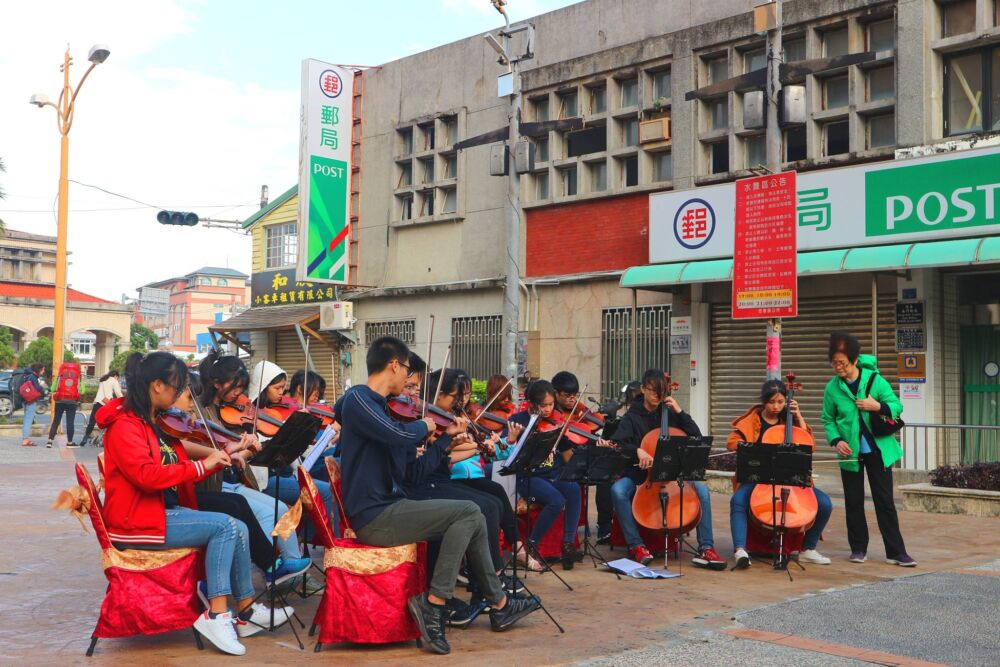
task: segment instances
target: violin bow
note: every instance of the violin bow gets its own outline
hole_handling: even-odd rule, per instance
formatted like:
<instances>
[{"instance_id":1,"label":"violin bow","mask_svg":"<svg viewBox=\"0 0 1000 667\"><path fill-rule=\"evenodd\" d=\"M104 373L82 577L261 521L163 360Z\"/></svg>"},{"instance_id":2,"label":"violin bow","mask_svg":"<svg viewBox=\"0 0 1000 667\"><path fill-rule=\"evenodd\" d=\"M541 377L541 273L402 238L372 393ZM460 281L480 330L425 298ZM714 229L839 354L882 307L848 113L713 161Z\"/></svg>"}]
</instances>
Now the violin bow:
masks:
<instances>
[{"instance_id":1,"label":"violin bow","mask_svg":"<svg viewBox=\"0 0 1000 667\"><path fill-rule=\"evenodd\" d=\"M266 355L265 358L261 364L259 383L259 392L256 401L252 401L251 404L254 408L254 419L252 427L252 433L256 436L258 423L260 407L260 395L264 392L263 381L265 368L267 361Z\"/></svg>"},{"instance_id":2,"label":"violin bow","mask_svg":"<svg viewBox=\"0 0 1000 667\"><path fill-rule=\"evenodd\" d=\"M432 349L435 318L435 314L429 314L429 332L427 346L426 368L423 386L423 397L422 418L426 418L426 409L428 397L428 385L427 378L429 377L430 371Z\"/></svg>"},{"instance_id":3,"label":"violin bow","mask_svg":"<svg viewBox=\"0 0 1000 667\"><path fill-rule=\"evenodd\" d=\"M302 398L303 396L302 409L307 410L309 402L308 400L309 396L308 391L308 375L310 371L310 360L309 353L310 339L306 337L305 344L305 365L303 383L303 391Z\"/></svg>"},{"instance_id":4,"label":"violin bow","mask_svg":"<svg viewBox=\"0 0 1000 667\"><path fill-rule=\"evenodd\" d=\"M447 369L453 347L449 344L447 347L443 365L439 370L439 378L436 389L431 402L435 403L440 394L443 383L444 375ZM425 401L424 408L424 413L426 416L426 408L427 404Z\"/></svg>"},{"instance_id":5,"label":"violin bow","mask_svg":"<svg viewBox=\"0 0 1000 667\"><path fill-rule=\"evenodd\" d=\"M481 411L473 421L473 423L477 423L482 415L488 410L497 399L503 393L506 388L512 384L512 378L509 378L505 384L483 407Z\"/></svg>"},{"instance_id":6,"label":"violin bow","mask_svg":"<svg viewBox=\"0 0 1000 667\"><path fill-rule=\"evenodd\" d=\"M202 423L202 426L206 432L214 449L221 450L210 427L208 425L208 421L206 418L200 402L194 392L191 392L191 397L196 409L198 416Z\"/></svg>"}]
</instances>

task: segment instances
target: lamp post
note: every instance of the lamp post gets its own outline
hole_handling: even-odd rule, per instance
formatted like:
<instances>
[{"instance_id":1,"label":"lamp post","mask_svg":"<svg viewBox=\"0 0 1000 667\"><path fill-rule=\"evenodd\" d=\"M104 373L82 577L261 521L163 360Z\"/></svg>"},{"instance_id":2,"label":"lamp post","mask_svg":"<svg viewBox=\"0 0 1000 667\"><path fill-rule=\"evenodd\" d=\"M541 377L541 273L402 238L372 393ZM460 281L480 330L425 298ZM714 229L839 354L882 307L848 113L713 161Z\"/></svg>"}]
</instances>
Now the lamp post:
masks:
<instances>
[{"instance_id":1,"label":"lamp post","mask_svg":"<svg viewBox=\"0 0 1000 667\"><path fill-rule=\"evenodd\" d=\"M30 103L42 108L48 106L55 108L57 115L57 126L61 136L60 171L58 206L56 272L52 373L57 373L62 362L65 343L65 322L67 267L68 172L69 132L72 126L76 98L82 86L92 70L107 59L111 52L106 46L98 44L92 47L88 55L90 65L74 89L69 83L69 71L72 61L68 46L64 56L64 61L61 69L64 76L63 87L57 102L53 104L44 93L31 96Z\"/></svg>"}]
</instances>

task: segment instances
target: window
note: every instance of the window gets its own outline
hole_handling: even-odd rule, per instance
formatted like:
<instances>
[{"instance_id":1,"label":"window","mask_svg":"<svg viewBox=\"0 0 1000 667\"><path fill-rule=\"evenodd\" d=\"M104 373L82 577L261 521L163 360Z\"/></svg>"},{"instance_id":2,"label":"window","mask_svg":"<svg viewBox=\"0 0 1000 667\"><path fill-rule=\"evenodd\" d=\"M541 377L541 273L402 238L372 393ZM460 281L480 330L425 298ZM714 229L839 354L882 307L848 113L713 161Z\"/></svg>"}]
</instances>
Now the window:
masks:
<instances>
[{"instance_id":1,"label":"window","mask_svg":"<svg viewBox=\"0 0 1000 667\"><path fill-rule=\"evenodd\" d=\"M228 287L228 281L224 278L218 278L216 282L217 286Z\"/></svg>"},{"instance_id":2,"label":"window","mask_svg":"<svg viewBox=\"0 0 1000 667\"><path fill-rule=\"evenodd\" d=\"M433 150L435 147L435 129L433 123L426 125L420 127L423 135L423 150Z\"/></svg>"},{"instance_id":3,"label":"window","mask_svg":"<svg viewBox=\"0 0 1000 667\"><path fill-rule=\"evenodd\" d=\"M632 370L632 308L620 307L601 310L601 394L603 399L617 399L622 386L633 379ZM635 367L640 369L653 368L670 369L669 344L669 305L638 306L635 311L636 318L635 329L639 334L635 350L636 356Z\"/></svg>"},{"instance_id":4,"label":"window","mask_svg":"<svg viewBox=\"0 0 1000 667\"><path fill-rule=\"evenodd\" d=\"M835 109L848 106L849 101L848 78L846 74L839 76L831 77L823 81L823 109Z\"/></svg>"},{"instance_id":5,"label":"window","mask_svg":"<svg viewBox=\"0 0 1000 667\"><path fill-rule=\"evenodd\" d=\"M406 196L397 197L399 204L400 216L399 220L406 221L412 219L412 209L413 199L412 195L404 195Z\"/></svg>"},{"instance_id":6,"label":"window","mask_svg":"<svg viewBox=\"0 0 1000 667\"><path fill-rule=\"evenodd\" d=\"M201 285L206 285L210 286L212 283L211 278L205 277L200 277L198 280L198 284Z\"/></svg>"},{"instance_id":7,"label":"window","mask_svg":"<svg viewBox=\"0 0 1000 667\"><path fill-rule=\"evenodd\" d=\"M404 187L412 185L412 163L408 161L407 162L399 164L399 177L397 180L396 188Z\"/></svg>"},{"instance_id":8,"label":"window","mask_svg":"<svg viewBox=\"0 0 1000 667\"><path fill-rule=\"evenodd\" d=\"M607 165L604 161L589 164L591 180L591 191L596 192L601 192L607 190Z\"/></svg>"},{"instance_id":9,"label":"window","mask_svg":"<svg viewBox=\"0 0 1000 667\"><path fill-rule=\"evenodd\" d=\"M441 212L446 214L455 213L457 209L457 190L454 188L447 188L442 189L443 201Z\"/></svg>"},{"instance_id":10,"label":"window","mask_svg":"<svg viewBox=\"0 0 1000 667\"><path fill-rule=\"evenodd\" d=\"M415 320L410 319L406 320L392 320L365 322L365 341L369 344L379 338L386 336L391 336L399 339L408 345L415 345Z\"/></svg>"},{"instance_id":11,"label":"window","mask_svg":"<svg viewBox=\"0 0 1000 667\"><path fill-rule=\"evenodd\" d=\"M766 58L765 47L761 47L744 52L743 56L744 72L745 73L765 68L767 63Z\"/></svg>"},{"instance_id":12,"label":"window","mask_svg":"<svg viewBox=\"0 0 1000 667\"><path fill-rule=\"evenodd\" d=\"M457 156L453 155L445 156L445 162L444 177L449 179L453 178L457 178Z\"/></svg>"},{"instance_id":13,"label":"window","mask_svg":"<svg viewBox=\"0 0 1000 667\"><path fill-rule=\"evenodd\" d=\"M429 215L434 215L434 190L425 190L421 193L420 202L420 218Z\"/></svg>"},{"instance_id":14,"label":"window","mask_svg":"<svg viewBox=\"0 0 1000 667\"><path fill-rule=\"evenodd\" d=\"M562 190L561 192L562 196L575 196L577 193L577 170L575 166L565 168L560 170L561 184Z\"/></svg>"},{"instance_id":15,"label":"window","mask_svg":"<svg viewBox=\"0 0 1000 667\"><path fill-rule=\"evenodd\" d=\"M710 126L711 130L720 130L728 128L728 97L717 99L709 102L710 112Z\"/></svg>"},{"instance_id":16,"label":"window","mask_svg":"<svg viewBox=\"0 0 1000 667\"><path fill-rule=\"evenodd\" d=\"M458 142L458 125L456 117L447 117L443 122L446 139L449 146L450 146Z\"/></svg>"},{"instance_id":17,"label":"window","mask_svg":"<svg viewBox=\"0 0 1000 667\"><path fill-rule=\"evenodd\" d=\"M422 173L422 183L432 183L435 179L434 161L431 157L430 159L423 159L419 161L421 165Z\"/></svg>"},{"instance_id":18,"label":"window","mask_svg":"<svg viewBox=\"0 0 1000 667\"><path fill-rule=\"evenodd\" d=\"M566 157L572 157L606 151L607 147L607 131L603 124L589 127L581 130L565 133Z\"/></svg>"},{"instance_id":19,"label":"window","mask_svg":"<svg viewBox=\"0 0 1000 667\"><path fill-rule=\"evenodd\" d=\"M413 127L409 128L405 128L398 130L398 133L400 141L400 155L408 155L413 153Z\"/></svg>"},{"instance_id":20,"label":"window","mask_svg":"<svg viewBox=\"0 0 1000 667\"><path fill-rule=\"evenodd\" d=\"M948 2L939 2L941 13L942 37L949 37L974 32L975 28L976 0L955 0Z\"/></svg>"},{"instance_id":21,"label":"window","mask_svg":"<svg viewBox=\"0 0 1000 667\"><path fill-rule=\"evenodd\" d=\"M535 200L545 200L549 198L549 174L544 172L536 175L535 178Z\"/></svg>"},{"instance_id":22,"label":"window","mask_svg":"<svg viewBox=\"0 0 1000 667\"><path fill-rule=\"evenodd\" d=\"M618 158L617 161L621 176L621 187L631 187L638 184L638 156L629 156L622 158Z\"/></svg>"},{"instance_id":23,"label":"window","mask_svg":"<svg viewBox=\"0 0 1000 667\"><path fill-rule=\"evenodd\" d=\"M894 66L889 66L870 70L867 74L867 97L868 101L873 101L891 99L895 96L894 79Z\"/></svg>"},{"instance_id":24,"label":"window","mask_svg":"<svg viewBox=\"0 0 1000 667\"><path fill-rule=\"evenodd\" d=\"M783 52L785 62L792 62L806 59L806 40L801 37L783 41Z\"/></svg>"},{"instance_id":25,"label":"window","mask_svg":"<svg viewBox=\"0 0 1000 667\"><path fill-rule=\"evenodd\" d=\"M712 84L728 79L728 60L725 56L707 61L708 83Z\"/></svg>"},{"instance_id":26,"label":"window","mask_svg":"<svg viewBox=\"0 0 1000 667\"><path fill-rule=\"evenodd\" d=\"M590 110L591 114L603 113L607 111L607 91L606 86L589 88L590 98Z\"/></svg>"},{"instance_id":27,"label":"window","mask_svg":"<svg viewBox=\"0 0 1000 667\"><path fill-rule=\"evenodd\" d=\"M542 97L532 100L532 105L534 113L534 118L536 122L540 122L549 120L549 102L548 97Z\"/></svg>"},{"instance_id":28,"label":"window","mask_svg":"<svg viewBox=\"0 0 1000 667\"><path fill-rule=\"evenodd\" d=\"M984 56L982 51L953 57L946 60L946 131L948 136L982 131L984 127L983 109L984 85Z\"/></svg>"},{"instance_id":29,"label":"window","mask_svg":"<svg viewBox=\"0 0 1000 667\"><path fill-rule=\"evenodd\" d=\"M485 316L453 318L451 336L452 356L450 367L463 369L474 378L487 378L501 371L501 357L503 334L502 315L488 315Z\"/></svg>"},{"instance_id":30,"label":"window","mask_svg":"<svg viewBox=\"0 0 1000 667\"><path fill-rule=\"evenodd\" d=\"M826 124L824 128L825 148L825 155L830 156L849 153L849 121L844 120Z\"/></svg>"},{"instance_id":31,"label":"window","mask_svg":"<svg viewBox=\"0 0 1000 667\"><path fill-rule=\"evenodd\" d=\"M559 94L560 111L559 118L569 118L578 116L578 97L577 93L574 89L573 91Z\"/></svg>"},{"instance_id":32,"label":"window","mask_svg":"<svg viewBox=\"0 0 1000 667\"><path fill-rule=\"evenodd\" d=\"M549 152L549 140L547 136L545 137L541 137L534 140L536 148L536 160L539 162L546 162L550 159Z\"/></svg>"},{"instance_id":33,"label":"window","mask_svg":"<svg viewBox=\"0 0 1000 667\"><path fill-rule=\"evenodd\" d=\"M767 164L767 144L765 135L754 135L744 139L745 167L748 168Z\"/></svg>"},{"instance_id":34,"label":"window","mask_svg":"<svg viewBox=\"0 0 1000 667\"><path fill-rule=\"evenodd\" d=\"M654 168L656 181L672 181L672 152L663 152L654 154Z\"/></svg>"},{"instance_id":35,"label":"window","mask_svg":"<svg viewBox=\"0 0 1000 667\"><path fill-rule=\"evenodd\" d=\"M893 19L886 19L868 24L866 28L867 38L867 50L876 52L889 51L895 49L895 28Z\"/></svg>"},{"instance_id":36,"label":"window","mask_svg":"<svg viewBox=\"0 0 1000 667\"><path fill-rule=\"evenodd\" d=\"M625 146L634 146L638 144L639 134L639 122L637 118L631 118L620 121L622 132L622 144Z\"/></svg>"},{"instance_id":37,"label":"window","mask_svg":"<svg viewBox=\"0 0 1000 667\"><path fill-rule=\"evenodd\" d=\"M652 74L653 90L653 102L662 99L671 99L672 93L671 94L672 78L671 70L667 69L656 72Z\"/></svg>"},{"instance_id":38,"label":"window","mask_svg":"<svg viewBox=\"0 0 1000 667\"><path fill-rule=\"evenodd\" d=\"M265 227L265 268L269 269L294 265L297 261L297 232L295 223L276 224Z\"/></svg>"},{"instance_id":39,"label":"window","mask_svg":"<svg viewBox=\"0 0 1000 667\"><path fill-rule=\"evenodd\" d=\"M846 27L836 29L827 31L822 34L823 51L824 57L832 57L849 54L848 35L848 31Z\"/></svg>"},{"instance_id":40,"label":"window","mask_svg":"<svg viewBox=\"0 0 1000 667\"><path fill-rule=\"evenodd\" d=\"M895 124L894 113L889 115L877 116L871 118L868 122L868 131L867 144L869 149L884 147L890 147L895 145Z\"/></svg>"},{"instance_id":41,"label":"window","mask_svg":"<svg viewBox=\"0 0 1000 667\"><path fill-rule=\"evenodd\" d=\"M620 107L625 108L639 105L638 92L638 79L635 78L621 80L619 83L621 96L620 99Z\"/></svg>"},{"instance_id":42,"label":"window","mask_svg":"<svg viewBox=\"0 0 1000 667\"><path fill-rule=\"evenodd\" d=\"M806 158L807 153L806 148L806 131L804 126L790 128L785 131L783 137L784 161L789 162L807 159Z\"/></svg>"},{"instance_id":43,"label":"window","mask_svg":"<svg viewBox=\"0 0 1000 667\"><path fill-rule=\"evenodd\" d=\"M729 172L729 153L728 140L714 143L709 145L710 171L711 174L717 174Z\"/></svg>"}]
</instances>

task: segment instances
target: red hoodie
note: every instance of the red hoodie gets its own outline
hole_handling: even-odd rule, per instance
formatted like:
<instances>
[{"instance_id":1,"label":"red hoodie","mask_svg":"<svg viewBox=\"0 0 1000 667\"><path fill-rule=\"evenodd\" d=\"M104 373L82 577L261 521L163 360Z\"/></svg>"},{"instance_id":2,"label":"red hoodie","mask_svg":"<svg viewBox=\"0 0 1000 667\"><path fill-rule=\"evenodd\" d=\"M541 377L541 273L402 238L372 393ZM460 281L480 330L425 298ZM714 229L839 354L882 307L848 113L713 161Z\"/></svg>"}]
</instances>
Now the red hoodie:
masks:
<instances>
[{"instance_id":1,"label":"red hoodie","mask_svg":"<svg viewBox=\"0 0 1000 667\"><path fill-rule=\"evenodd\" d=\"M157 435L151 426L127 408L122 397L109 402L99 409L96 419L97 424L107 431L104 438L105 458L105 490L104 515L110 539L114 542L126 544L162 544L165 540L165 517L164 490L177 486L179 504L197 510L194 484L209 475L201 461L190 461L182 447L175 446L178 464L163 465Z\"/></svg>"}]
</instances>

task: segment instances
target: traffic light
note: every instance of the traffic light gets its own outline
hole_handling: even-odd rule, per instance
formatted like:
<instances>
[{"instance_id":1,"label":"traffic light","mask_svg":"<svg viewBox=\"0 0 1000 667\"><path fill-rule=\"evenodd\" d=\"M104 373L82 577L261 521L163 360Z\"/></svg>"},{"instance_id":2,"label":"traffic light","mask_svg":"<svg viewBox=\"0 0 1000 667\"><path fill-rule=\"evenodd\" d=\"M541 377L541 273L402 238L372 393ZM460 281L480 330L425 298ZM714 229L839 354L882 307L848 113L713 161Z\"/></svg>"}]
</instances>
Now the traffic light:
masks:
<instances>
[{"instance_id":1,"label":"traffic light","mask_svg":"<svg viewBox=\"0 0 1000 667\"><path fill-rule=\"evenodd\" d=\"M195 226L199 223L199 217L196 213L190 212L182 212L161 210L157 215L157 221L161 224L168 225Z\"/></svg>"}]
</instances>

